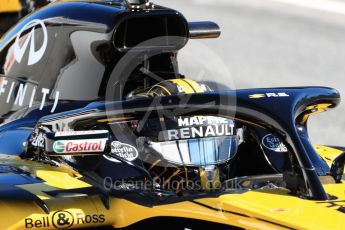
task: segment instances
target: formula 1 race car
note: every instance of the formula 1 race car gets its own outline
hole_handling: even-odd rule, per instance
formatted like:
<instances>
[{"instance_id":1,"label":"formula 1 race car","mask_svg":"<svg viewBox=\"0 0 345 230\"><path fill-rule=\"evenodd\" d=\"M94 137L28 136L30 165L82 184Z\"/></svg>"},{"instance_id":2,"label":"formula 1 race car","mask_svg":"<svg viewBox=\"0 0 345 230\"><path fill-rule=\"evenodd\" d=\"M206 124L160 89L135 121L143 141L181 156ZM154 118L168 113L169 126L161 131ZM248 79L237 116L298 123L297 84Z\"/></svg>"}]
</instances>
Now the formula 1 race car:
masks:
<instances>
[{"instance_id":1,"label":"formula 1 race car","mask_svg":"<svg viewBox=\"0 0 345 230\"><path fill-rule=\"evenodd\" d=\"M315 87L250 89L218 91L204 82L199 82L185 77L178 70L177 55L190 39L220 37L219 26L212 22L187 22L181 13L143 0L56 1L25 17L2 38L0 45L0 229L57 229L106 227L120 229L342 229L345 225L345 186L343 182L343 170L345 162L345 148L312 145L308 137L307 124L309 116L336 107L340 102L339 91L329 88Z\"/></svg>"}]
</instances>

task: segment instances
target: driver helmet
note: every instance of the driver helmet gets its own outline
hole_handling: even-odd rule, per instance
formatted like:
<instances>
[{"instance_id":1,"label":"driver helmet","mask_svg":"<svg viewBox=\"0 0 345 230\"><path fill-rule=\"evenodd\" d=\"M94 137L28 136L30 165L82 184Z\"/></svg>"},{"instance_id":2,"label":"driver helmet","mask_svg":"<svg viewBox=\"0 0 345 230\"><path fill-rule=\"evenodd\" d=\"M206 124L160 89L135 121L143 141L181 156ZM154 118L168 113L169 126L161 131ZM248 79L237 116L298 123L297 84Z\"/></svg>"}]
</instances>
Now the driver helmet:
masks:
<instances>
[{"instance_id":1,"label":"driver helmet","mask_svg":"<svg viewBox=\"0 0 345 230\"><path fill-rule=\"evenodd\" d=\"M138 130L139 137L137 143L139 153L140 151L145 168L149 171L157 186L163 190L172 190L176 192L189 191L205 191L218 190L221 186L221 182L225 179L229 169L229 164L236 154L238 147L242 139L240 129L232 118L205 115L196 113L196 114L186 116L180 115L176 116L158 115L155 117L146 118L138 122ZM212 90L207 85L199 83L190 79L174 79L161 82L135 96L151 97L181 94L204 93Z\"/></svg>"}]
</instances>

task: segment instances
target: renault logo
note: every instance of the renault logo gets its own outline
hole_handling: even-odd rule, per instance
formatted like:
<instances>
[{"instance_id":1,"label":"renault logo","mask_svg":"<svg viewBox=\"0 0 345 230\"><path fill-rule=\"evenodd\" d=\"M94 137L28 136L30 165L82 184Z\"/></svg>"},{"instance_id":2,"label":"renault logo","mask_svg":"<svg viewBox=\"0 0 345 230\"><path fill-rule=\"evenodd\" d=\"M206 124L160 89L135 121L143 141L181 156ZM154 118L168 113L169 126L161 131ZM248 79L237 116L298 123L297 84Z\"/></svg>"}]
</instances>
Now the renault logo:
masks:
<instances>
[{"instance_id":1,"label":"renault logo","mask_svg":"<svg viewBox=\"0 0 345 230\"><path fill-rule=\"evenodd\" d=\"M14 53L15 59L18 63L22 63L21 62L25 53L29 46L28 65L32 65L40 61L44 54L47 47L48 41L48 36L47 29L45 25L42 20L35 19L26 24L20 31L17 35L14 47ZM39 25L42 29L43 33L43 42L40 47L36 50L35 43L36 38L35 37L35 30ZM25 39L21 39L22 32L29 30L30 29L32 30L23 38Z\"/></svg>"}]
</instances>

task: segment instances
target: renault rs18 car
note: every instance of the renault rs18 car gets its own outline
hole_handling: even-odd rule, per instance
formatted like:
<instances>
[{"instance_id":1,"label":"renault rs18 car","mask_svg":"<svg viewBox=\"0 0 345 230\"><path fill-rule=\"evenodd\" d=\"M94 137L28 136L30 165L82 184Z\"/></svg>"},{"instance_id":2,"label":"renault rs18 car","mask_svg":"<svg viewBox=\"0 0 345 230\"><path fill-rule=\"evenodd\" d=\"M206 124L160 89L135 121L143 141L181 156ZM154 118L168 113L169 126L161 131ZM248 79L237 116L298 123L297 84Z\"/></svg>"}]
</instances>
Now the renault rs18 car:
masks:
<instances>
[{"instance_id":1,"label":"renault rs18 car","mask_svg":"<svg viewBox=\"0 0 345 230\"><path fill-rule=\"evenodd\" d=\"M308 136L307 124L310 116L335 107L341 102L338 90L322 87L267 88L218 91L204 82L199 82L186 77L178 69L177 55L190 39L217 38L221 34L218 25L212 22L187 22L183 15L177 11L142 0L87 0L83 1L59 1L42 8L24 18L3 37L0 44L0 229L59 229L109 227L119 229L345 229L345 186L343 182L343 171L345 160L344 148L313 145Z\"/></svg>"}]
</instances>

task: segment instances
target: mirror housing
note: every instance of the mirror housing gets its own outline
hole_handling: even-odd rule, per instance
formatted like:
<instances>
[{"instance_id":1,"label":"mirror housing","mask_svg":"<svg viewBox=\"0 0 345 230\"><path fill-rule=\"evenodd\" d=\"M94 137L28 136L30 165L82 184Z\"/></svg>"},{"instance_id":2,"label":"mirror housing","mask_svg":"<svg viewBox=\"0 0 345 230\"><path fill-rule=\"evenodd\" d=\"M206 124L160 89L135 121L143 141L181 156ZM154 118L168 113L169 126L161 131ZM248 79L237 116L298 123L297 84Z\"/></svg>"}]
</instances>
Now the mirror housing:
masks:
<instances>
[{"instance_id":1,"label":"mirror housing","mask_svg":"<svg viewBox=\"0 0 345 230\"><path fill-rule=\"evenodd\" d=\"M212 38L217 38L221 35L221 31L219 26L215 23L211 21L201 21L199 22L190 22L188 23L190 36L191 39L195 39Z\"/></svg>"}]
</instances>

